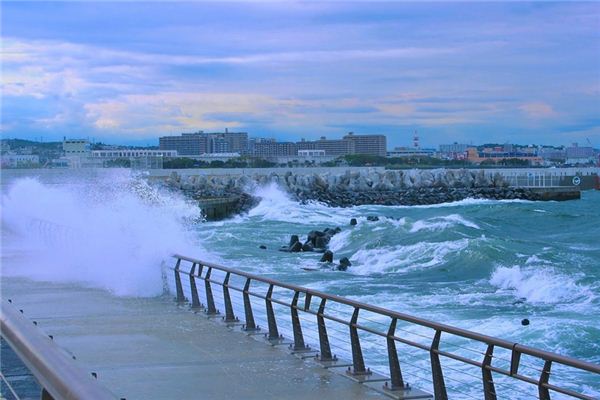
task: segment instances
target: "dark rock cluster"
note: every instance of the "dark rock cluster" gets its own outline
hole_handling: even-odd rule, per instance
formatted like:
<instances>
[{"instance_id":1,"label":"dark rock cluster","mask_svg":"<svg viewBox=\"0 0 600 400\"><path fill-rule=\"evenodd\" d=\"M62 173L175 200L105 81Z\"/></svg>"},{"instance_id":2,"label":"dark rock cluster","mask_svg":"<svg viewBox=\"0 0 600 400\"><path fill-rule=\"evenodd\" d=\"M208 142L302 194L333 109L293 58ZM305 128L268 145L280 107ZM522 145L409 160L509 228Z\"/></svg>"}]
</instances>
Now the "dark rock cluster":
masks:
<instances>
[{"instance_id":1,"label":"dark rock cluster","mask_svg":"<svg viewBox=\"0 0 600 400\"><path fill-rule=\"evenodd\" d=\"M422 187L385 191L380 190L360 191L342 191L314 190L310 193L302 192L297 194L298 200L304 203L311 201L318 201L335 207L348 207L358 205L426 205L463 200L467 198L484 199L507 199L540 200L540 195L535 191L523 188L497 187L465 188L439 187Z\"/></svg>"},{"instance_id":2,"label":"dark rock cluster","mask_svg":"<svg viewBox=\"0 0 600 400\"><path fill-rule=\"evenodd\" d=\"M300 240L298 235L292 235L288 245L280 247L280 251L289 252L326 252L328 244L333 236L341 231L341 228L337 227L335 228L327 228L322 231L313 230L308 233L306 241L303 244Z\"/></svg>"}]
</instances>

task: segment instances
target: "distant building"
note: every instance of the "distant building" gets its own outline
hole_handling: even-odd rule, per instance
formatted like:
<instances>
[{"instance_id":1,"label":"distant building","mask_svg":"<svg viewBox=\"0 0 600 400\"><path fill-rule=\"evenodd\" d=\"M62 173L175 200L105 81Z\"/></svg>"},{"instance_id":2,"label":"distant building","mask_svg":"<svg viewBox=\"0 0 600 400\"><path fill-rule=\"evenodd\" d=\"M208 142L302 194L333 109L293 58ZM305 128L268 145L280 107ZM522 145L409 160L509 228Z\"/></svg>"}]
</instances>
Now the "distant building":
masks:
<instances>
[{"instance_id":1,"label":"distant building","mask_svg":"<svg viewBox=\"0 0 600 400\"><path fill-rule=\"evenodd\" d=\"M168 157L173 158L178 156L177 150L159 150L137 149L115 149L113 150L92 150L90 155L94 158L108 159L131 158L154 157Z\"/></svg>"},{"instance_id":2,"label":"distant building","mask_svg":"<svg viewBox=\"0 0 600 400\"><path fill-rule=\"evenodd\" d=\"M3 140L1 141L0 142L0 152L3 153L8 152L12 149L11 148L9 144L9 143Z\"/></svg>"},{"instance_id":3,"label":"distant building","mask_svg":"<svg viewBox=\"0 0 600 400\"><path fill-rule=\"evenodd\" d=\"M90 142L85 139L63 139L63 150L66 157L75 156L84 156L89 155L91 149Z\"/></svg>"},{"instance_id":4,"label":"distant building","mask_svg":"<svg viewBox=\"0 0 600 400\"><path fill-rule=\"evenodd\" d=\"M466 144L461 144L456 142L452 144L443 144L439 146L439 156L444 159L451 160L456 160L465 159L467 150L470 146Z\"/></svg>"},{"instance_id":5,"label":"distant building","mask_svg":"<svg viewBox=\"0 0 600 400\"><path fill-rule=\"evenodd\" d=\"M387 152L387 141L385 135L356 135L351 132L340 139L327 140L323 135L319 140L311 141L307 141L303 140L296 143L298 150L324 150L326 155L331 156L342 156L356 154L375 155L385 157Z\"/></svg>"},{"instance_id":6,"label":"distant building","mask_svg":"<svg viewBox=\"0 0 600 400\"><path fill-rule=\"evenodd\" d=\"M296 156L298 153L298 146L292 142L278 142L274 139L254 138L249 141L248 151L247 154L251 156L264 158L284 156Z\"/></svg>"},{"instance_id":7,"label":"distant building","mask_svg":"<svg viewBox=\"0 0 600 400\"><path fill-rule=\"evenodd\" d=\"M570 165L581 164L591 164L595 163L596 159L595 150L591 147L582 147L578 146L578 143L573 143L571 147L567 147L565 150L565 163Z\"/></svg>"},{"instance_id":8,"label":"distant building","mask_svg":"<svg viewBox=\"0 0 600 400\"><path fill-rule=\"evenodd\" d=\"M559 149L551 147L543 147L538 150L538 154L543 160L545 165L560 164L564 163L566 159L566 151L563 149Z\"/></svg>"},{"instance_id":9,"label":"distant building","mask_svg":"<svg viewBox=\"0 0 600 400\"><path fill-rule=\"evenodd\" d=\"M481 151L474 147L469 147L467 150L467 160L472 163L479 164L486 161L501 162L510 159L517 159L527 161L532 165L541 165L543 161L541 157L539 157L533 148L520 149L510 152L504 151L504 147L485 148Z\"/></svg>"},{"instance_id":10,"label":"distant building","mask_svg":"<svg viewBox=\"0 0 600 400\"><path fill-rule=\"evenodd\" d=\"M241 154L237 153L208 153L200 156L191 157L193 158L193 159L206 162L219 161L225 162L229 160L239 158Z\"/></svg>"},{"instance_id":11,"label":"distant building","mask_svg":"<svg viewBox=\"0 0 600 400\"><path fill-rule=\"evenodd\" d=\"M165 136L159 138L159 148L162 150L176 150L180 156L199 156L203 154L224 153L229 153L233 152L242 153L246 152L248 148L248 134L245 132L229 132L226 128L226 131L221 133L206 133L202 131L194 133L183 133L179 136Z\"/></svg>"},{"instance_id":12,"label":"distant building","mask_svg":"<svg viewBox=\"0 0 600 400\"><path fill-rule=\"evenodd\" d=\"M335 156L342 156L350 154L353 154L352 143L348 141L341 139L328 140L323 135L319 140L313 141L307 141L303 140L296 143L299 150L320 150L324 151L326 155Z\"/></svg>"},{"instance_id":13,"label":"distant building","mask_svg":"<svg viewBox=\"0 0 600 400\"><path fill-rule=\"evenodd\" d=\"M2 167L9 168L28 167L35 166L39 166L39 159L38 155L9 154L1 154L1 163Z\"/></svg>"},{"instance_id":14,"label":"distant building","mask_svg":"<svg viewBox=\"0 0 600 400\"><path fill-rule=\"evenodd\" d=\"M159 146L160 150L176 150L179 156L198 156L208 152L209 145L208 144L208 137L201 132L195 133L184 133L179 136L167 136L159 138Z\"/></svg>"},{"instance_id":15,"label":"distant building","mask_svg":"<svg viewBox=\"0 0 600 400\"><path fill-rule=\"evenodd\" d=\"M385 157L387 153L387 143L385 135L355 135L352 131L345 136L344 135L343 140L350 142L351 146L352 154L374 155L378 156Z\"/></svg>"},{"instance_id":16,"label":"distant building","mask_svg":"<svg viewBox=\"0 0 600 400\"><path fill-rule=\"evenodd\" d=\"M434 157L436 152L435 149L417 148L401 147L397 147L392 150L387 152L387 158L400 157Z\"/></svg>"},{"instance_id":17,"label":"distant building","mask_svg":"<svg viewBox=\"0 0 600 400\"><path fill-rule=\"evenodd\" d=\"M298 156L303 157L322 157L326 155L326 154L325 150L315 149L306 149L304 150L298 150Z\"/></svg>"}]
</instances>

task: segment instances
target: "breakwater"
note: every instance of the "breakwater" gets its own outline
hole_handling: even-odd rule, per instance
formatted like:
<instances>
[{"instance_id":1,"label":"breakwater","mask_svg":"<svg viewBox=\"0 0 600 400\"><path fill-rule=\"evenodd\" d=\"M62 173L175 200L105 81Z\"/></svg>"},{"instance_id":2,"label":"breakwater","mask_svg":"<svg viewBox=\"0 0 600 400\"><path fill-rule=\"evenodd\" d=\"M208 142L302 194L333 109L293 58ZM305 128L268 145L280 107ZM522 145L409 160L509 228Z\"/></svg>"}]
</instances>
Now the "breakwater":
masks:
<instances>
[{"instance_id":1,"label":"breakwater","mask_svg":"<svg viewBox=\"0 0 600 400\"><path fill-rule=\"evenodd\" d=\"M315 172L305 169L301 171L283 170L255 171L251 174L193 175L183 176L173 171L166 181L169 186L177 188L198 199L209 198L239 196L245 193L250 193L258 186L275 184L290 195L293 199L301 202L318 201L334 206L346 207L356 205L372 204L385 205L416 205L435 204L472 198L481 199L565 200L579 198L579 187L558 184L566 178L557 179L539 180L539 184L515 186L513 177L499 171L464 169L406 170L385 170L378 168L362 168L364 169L333 170L321 169ZM247 201L242 204L247 208L254 202Z\"/></svg>"}]
</instances>

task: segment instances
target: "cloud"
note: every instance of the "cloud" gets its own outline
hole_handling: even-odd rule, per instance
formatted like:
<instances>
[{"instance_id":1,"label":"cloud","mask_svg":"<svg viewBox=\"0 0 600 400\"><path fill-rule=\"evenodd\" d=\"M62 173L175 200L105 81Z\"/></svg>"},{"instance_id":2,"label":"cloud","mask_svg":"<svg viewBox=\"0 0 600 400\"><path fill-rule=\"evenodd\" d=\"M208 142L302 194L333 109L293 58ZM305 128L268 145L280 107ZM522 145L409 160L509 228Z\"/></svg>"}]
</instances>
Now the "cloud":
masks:
<instances>
[{"instance_id":1,"label":"cloud","mask_svg":"<svg viewBox=\"0 0 600 400\"><path fill-rule=\"evenodd\" d=\"M527 117L535 119L554 118L559 114L554 110L552 106L546 103L540 102L532 102L530 103L526 103L519 106L519 110L524 113Z\"/></svg>"},{"instance_id":2,"label":"cloud","mask_svg":"<svg viewBox=\"0 0 600 400\"><path fill-rule=\"evenodd\" d=\"M261 114L276 106L279 101L268 96L257 94L234 93L188 92L167 92L153 94L125 95L113 100L106 100L85 105L87 122L102 131L119 131L138 136L174 133L204 129L222 129L226 127L238 127L240 123L230 118L219 119L217 115L236 114Z\"/></svg>"}]
</instances>

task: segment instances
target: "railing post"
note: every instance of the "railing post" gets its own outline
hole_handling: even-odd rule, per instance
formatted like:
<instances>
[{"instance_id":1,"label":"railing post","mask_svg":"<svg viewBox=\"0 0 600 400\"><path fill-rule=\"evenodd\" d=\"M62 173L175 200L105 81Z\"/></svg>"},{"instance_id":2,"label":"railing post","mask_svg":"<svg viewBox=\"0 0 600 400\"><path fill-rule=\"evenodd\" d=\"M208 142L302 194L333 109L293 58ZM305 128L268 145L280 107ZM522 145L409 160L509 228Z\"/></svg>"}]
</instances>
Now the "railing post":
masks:
<instances>
[{"instance_id":1,"label":"railing post","mask_svg":"<svg viewBox=\"0 0 600 400\"><path fill-rule=\"evenodd\" d=\"M548 384L551 371L552 361L545 360L544 366L542 371L540 377L538 384L539 400L551 400L549 389L544 385Z\"/></svg>"},{"instance_id":2,"label":"railing post","mask_svg":"<svg viewBox=\"0 0 600 400\"><path fill-rule=\"evenodd\" d=\"M300 292L295 291L291 306L291 315L294 339L293 348L294 351L306 350L307 346L305 345L299 317L298 312L298 300Z\"/></svg>"},{"instance_id":3,"label":"railing post","mask_svg":"<svg viewBox=\"0 0 600 400\"><path fill-rule=\"evenodd\" d=\"M224 280L222 284L223 296L224 297L225 313L224 321L227 323L238 322L239 320L235 316L233 310L232 304L229 291L229 281L231 273L227 272Z\"/></svg>"},{"instance_id":4,"label":"railing post","mask_svg":"<svg viewBox=\"0 0 600 400\"><path fill-rule=\"evenodd\" d=\"M490 367L491 367L494 345L490 344L487 348L482 365L482 373L484 396L484 400L496 400L496 396L495 387L492 374Z\"/></svg>"},{"instance_id":5,"label":"railing post","mask_svg":"<svg viewBox=\"0 0 600 400\"><path fill-rule=\"evenodd\" d=\"M394 338L396 329L397 322L397 318L392 318L388 332L387 339L387 347L391 381L391 386L388 388L391 390L398 390L404 388L404 383L399 362L397 351Z\"/></svg>"},{"instance_id":6,"label":"railing post","mask_svg":"<svg viewBox=\"0 0 600 400\"><path fill-rule=\"evenodd\" d=\"M243 296L245 316L245 324L243 330L248 331L256 331L260 329L260 328L256 326L254 318L251 304L250 300L249 291L251 280L250 278L247 278L243 291Z\"/></svg>"},{"instance_id":7,"label":"railing post","mask_svg":"<svg viewBox=\"0 0 600 400\"><path fill-rule=\"evenodd\" d=\"M329 341L324 318L324 312L326 303L326 299L324 297L321 301L317 314L318 329L320 349L319 360L322 361L332 361L336 359L332 355Z\"/></svg>"},{"instance_id":8,"label":"railing post","mask_svg":"<svg viewBox=\"0 0 600 400\"><path fill-rule=\"evenodd\" d=\"M353 375L366 375L371 374L371 371L365 368L364 360L360 343L357 326L358 316L360 309L357 307L355 307L349 326L352 352L353 369L350 373Z\"/></svg>"},{"instance_id":9,"label":"railing post","mask_svg":"<svg viewBox=\"0 0 600 400\"><path fill-rule=\"evenodd\" d=\"M180 274L180 269L181 259L178 259L176 265L174 269L175 276L176 292L176 301L178 304L182 304L186 302L186 299L183 292L182 284Z\"/></svg>"},{"instance_id":10,"label":"railing post","mask_svg":"<svg viewBox=\"0 0 600 400\"><path fill-rule=\"evenodd\" d=\"M268 326L269 333L268 334L268 339L272 340L275 339L279 339L279 335L276 321L273 308L272 301L271 302L274 285L270 284L265 298Z\"/></svg>"},{"instance_id":11,"label":"railing post","mask_svg":"<svg viewBox=\"0 0 600 400\"><path fill-rule=\"evenodd\" d=\"M204 279L205 281L205 288L207 300L207 307L206 314L211 315L215 315L219 313L215 306L214 299L210 282L212 267L208 267L207 273Z\"/></svg>"},{"instance_id":12,"label":"railing post","mask_svg":"<svg viewBox=\"0 0 600 400\"><path fill-rule=\"evenodd\" d=\"M442 369L438 352L441 335L442 331L437 329L430 348L430 353L432 373L432 381L433 381L435 400L447 400L448 398L443 375Z\"/></svg>"},{"instance_id":13,"label":"railing post","mask_svg":"<svg viewBox=\"0 0 600 400\"><path fill-rule=\"evenodd\" d=\"M521 354L517 349L516 350L517 345L516 342L513 346L511 355L510 376L512 376L517 375L520 362Z\"/></svg>"},{"instance_id":14,"label":"railing post","mask_svg":"<svg viewBox=\"0 0 600 400\"><path fill-rule=\"evenodd\" d=\"M192 309L196 309L201 308L201 303L200 303L195 280L195 275L197 263L193 263L189 274L190 286L191 293L192 299L192 306L191 304Z\"/></svg>"}]
</instances>

